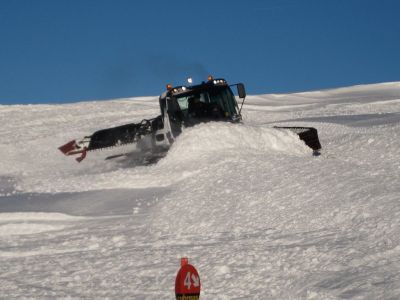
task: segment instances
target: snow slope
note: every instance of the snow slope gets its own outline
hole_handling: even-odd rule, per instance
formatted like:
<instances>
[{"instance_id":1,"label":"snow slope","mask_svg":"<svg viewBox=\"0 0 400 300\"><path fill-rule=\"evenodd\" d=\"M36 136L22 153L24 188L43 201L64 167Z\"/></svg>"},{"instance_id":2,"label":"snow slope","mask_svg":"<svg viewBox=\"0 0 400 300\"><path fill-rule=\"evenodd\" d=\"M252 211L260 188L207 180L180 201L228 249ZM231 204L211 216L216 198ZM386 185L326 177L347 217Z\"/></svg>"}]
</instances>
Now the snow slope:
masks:
<instances>
[{"instance_id":1,"label":"snow slope","mask_svg":"<svg viewBox=\"0 0 400 300\"><path fill-rule=\"evenodd\" d=\"M171 299L180 257L187 256L200 272L203 299L400 299L400 186L400 83L394 82L294 94L249 96L243 110L244 124L204 124L185 130L165 158L153 165L143 166L128 160L103 161L104 152L95 152L80 164L60 154L56 148L71 139L81 137L98 129L141 120L158 114L158 97L153 97L56 105L0 106L0 295L4 298L102 298ZM310 150L292 133L271 129L273 125L313 126L318 129L323 150L321 156L313 157Z\"/></svg>"}]
</instances>

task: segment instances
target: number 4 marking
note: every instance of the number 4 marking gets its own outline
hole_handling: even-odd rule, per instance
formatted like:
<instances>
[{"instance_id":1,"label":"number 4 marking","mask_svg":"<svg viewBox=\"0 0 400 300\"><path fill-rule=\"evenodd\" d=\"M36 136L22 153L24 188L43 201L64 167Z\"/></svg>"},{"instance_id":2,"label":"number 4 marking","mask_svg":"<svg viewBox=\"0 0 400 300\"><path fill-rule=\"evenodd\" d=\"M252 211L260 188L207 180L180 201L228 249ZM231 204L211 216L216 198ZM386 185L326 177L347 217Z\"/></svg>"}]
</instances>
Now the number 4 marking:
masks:
<instances>
[{"instance_id":1,"label":"number 4 marking","mask_svg":"<svg viewBox=\"0 0 400 300\"><path fill-rule=\"evenodd\" d=\"M191 279L190 281L191 276L190 278L191 273L189 272L187 272L187 273L184 280L184 286L186 286L188 290L190 289L191 285Z\"/></svg>"}]
</instances>

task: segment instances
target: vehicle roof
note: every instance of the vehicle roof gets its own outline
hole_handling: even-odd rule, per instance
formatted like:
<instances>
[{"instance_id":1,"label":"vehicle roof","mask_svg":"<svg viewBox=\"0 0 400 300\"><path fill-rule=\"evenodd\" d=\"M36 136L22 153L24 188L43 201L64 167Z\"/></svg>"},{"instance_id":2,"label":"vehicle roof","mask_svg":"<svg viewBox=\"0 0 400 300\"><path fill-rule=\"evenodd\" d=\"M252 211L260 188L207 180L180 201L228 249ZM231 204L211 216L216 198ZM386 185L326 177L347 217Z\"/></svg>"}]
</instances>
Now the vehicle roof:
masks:
<instances>
[{"instance_id":1,"label":"vehicle roof","mask_svg":"<svg viewBox=\"0 0 400 300\"><path fill-rule=\"evenodd\" d=\"M223 87L228 86L228 84L225 79L216 79L210 80L206 82L202 82L201 84L189 86L178 86L171 88L165 92L161 95L161 98L165 98L167 96L181 96L187 94L194 94L194 93L212 89L216 87Z\"/></svg>"}]
</instances>

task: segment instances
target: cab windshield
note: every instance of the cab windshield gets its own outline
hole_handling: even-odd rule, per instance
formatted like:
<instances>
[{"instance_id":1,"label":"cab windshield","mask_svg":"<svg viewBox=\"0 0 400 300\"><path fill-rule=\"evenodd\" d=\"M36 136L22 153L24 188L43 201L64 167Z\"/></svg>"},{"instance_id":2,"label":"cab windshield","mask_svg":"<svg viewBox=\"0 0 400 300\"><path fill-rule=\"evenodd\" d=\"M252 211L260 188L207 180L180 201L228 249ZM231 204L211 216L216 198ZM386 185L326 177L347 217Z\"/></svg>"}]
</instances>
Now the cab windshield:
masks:
<instances>
[{"instance_id":1,"label":"cab windshield","mask_svg":"<svg viewBox=\"0 0 400 300\"><path fill-rule=\"evenodd\" d=\"M198 91L193 93L181 95L176 97L177 102L182 113L185 119L196 118L203 118L214 119L231 118L237 115L237 103L233 94L230 88L225 86L226 87L216 87L203 91Z\"/></svg>"}]
</instances>

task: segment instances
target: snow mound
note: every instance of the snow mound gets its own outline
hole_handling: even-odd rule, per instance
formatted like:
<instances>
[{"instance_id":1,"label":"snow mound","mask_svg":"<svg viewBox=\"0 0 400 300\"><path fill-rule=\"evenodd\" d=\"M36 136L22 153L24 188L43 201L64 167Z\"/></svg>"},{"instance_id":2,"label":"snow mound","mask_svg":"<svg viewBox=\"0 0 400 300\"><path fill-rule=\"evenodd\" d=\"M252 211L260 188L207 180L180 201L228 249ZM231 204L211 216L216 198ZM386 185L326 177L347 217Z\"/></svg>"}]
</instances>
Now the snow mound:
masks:
<instances>
[{"instance_id":1,"label":"snow mound","mask_svg":"<svg viewBox=\"0 0 400 300\"><path fill-rule=\"evenodd\" d=\"M239 153L244 156L250 155L269 154L276 152L291 155L306 155L312 152L299 138L296 134L288 130L279 130L272 128L265 128L239 124L232 124L211 122L213 123L202 124L184 130L170 150L167 157L159 164L163 165L175 162L180 163L191 160L198 161L203 159L207 159L211 156L223 157L229 154L235 153Z\"/></svg>"}]
</instances>

